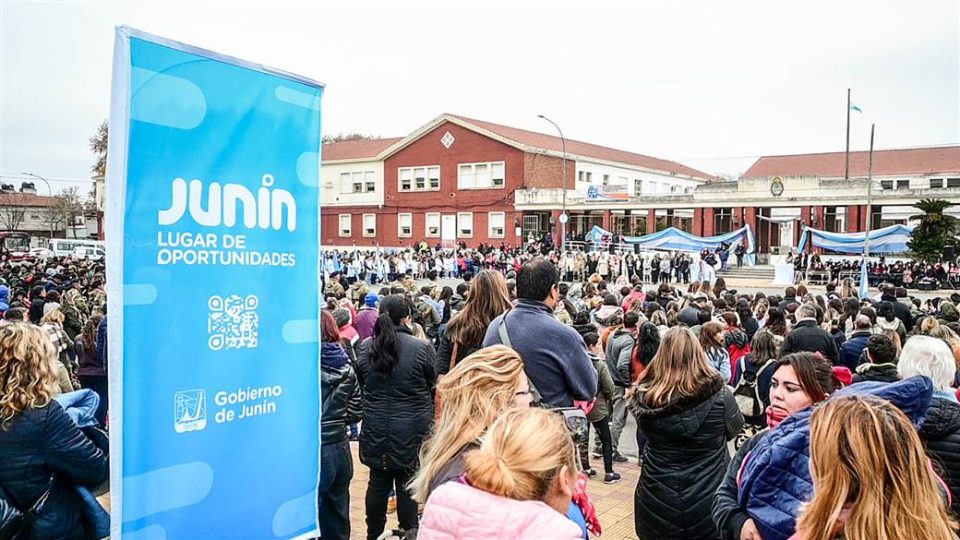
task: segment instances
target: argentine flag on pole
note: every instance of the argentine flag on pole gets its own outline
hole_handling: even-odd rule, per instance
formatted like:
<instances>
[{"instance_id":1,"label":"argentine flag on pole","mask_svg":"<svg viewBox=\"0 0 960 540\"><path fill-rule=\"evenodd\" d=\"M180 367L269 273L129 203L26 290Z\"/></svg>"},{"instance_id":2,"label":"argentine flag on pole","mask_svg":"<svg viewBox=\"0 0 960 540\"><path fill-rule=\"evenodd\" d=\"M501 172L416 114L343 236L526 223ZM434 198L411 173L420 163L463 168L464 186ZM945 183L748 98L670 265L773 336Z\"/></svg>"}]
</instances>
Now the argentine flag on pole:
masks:
<instances>
[{"instance_id":1,"label":"argentine flag on pole","mask_svg":"<svg viewBox=\"0 0 960 540\"><path fill-rule=\"evenodd\" d=\"M857 106L851 102L849 106L851 111L856 111L854 112L862 113L862 110Z\"/></svg>"},{"instance_id":2,"label":"argentine flag on pole","mask_svg":"<svg viewBox=\"0 0 960 540\"><path fill-rule=\"evenodd\" d=\"M864 299L868 297L869 293L868 288L868 277L867 262L865 257L864 257L861 264L860 279L859 295L860 299Z\"/></svg>"}]
</instances>

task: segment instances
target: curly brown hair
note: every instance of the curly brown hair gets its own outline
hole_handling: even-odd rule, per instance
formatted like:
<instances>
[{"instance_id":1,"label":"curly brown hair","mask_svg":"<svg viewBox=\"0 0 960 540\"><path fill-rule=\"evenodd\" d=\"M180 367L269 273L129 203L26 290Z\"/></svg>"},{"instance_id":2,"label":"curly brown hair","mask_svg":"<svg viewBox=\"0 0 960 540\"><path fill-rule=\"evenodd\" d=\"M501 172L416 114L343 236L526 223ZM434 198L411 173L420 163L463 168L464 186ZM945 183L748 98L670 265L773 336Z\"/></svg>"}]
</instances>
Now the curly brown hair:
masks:
<instances>
[{"instance_id":1,"label":"curly brown hair","mask_svg":"<svg viewBox=\"0 0 960 540\"><path fill-rule=\"evenodd\" d=\"M56 359L56 352L50 339L42 329L25 323L14 323L0 328L0 426L6 428L15 416L30 408L41 408L50 403L57 377L53 364Z\"/></svg>"}]
</instances>

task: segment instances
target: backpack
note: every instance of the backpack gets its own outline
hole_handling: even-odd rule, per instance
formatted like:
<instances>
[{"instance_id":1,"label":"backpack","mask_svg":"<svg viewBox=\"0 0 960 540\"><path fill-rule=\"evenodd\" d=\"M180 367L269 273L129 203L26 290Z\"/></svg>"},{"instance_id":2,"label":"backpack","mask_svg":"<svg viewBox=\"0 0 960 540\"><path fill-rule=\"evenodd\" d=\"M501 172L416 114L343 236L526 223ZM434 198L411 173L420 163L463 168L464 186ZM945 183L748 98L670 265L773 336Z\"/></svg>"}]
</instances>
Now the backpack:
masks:
<instances>
[{"instance_id":1,"label":"backpack","mask_svg":"<svg viewBox=\"0 0 960 540\"><path fill-rule=\"evenodd\" d=\"M763 402L759 394L758 383L759 376L763 370L777 360L775 359L770 359L760 367L757 371L752 373L746 370L746 357L741 357L739 365L739 369L742 375L734 390L733 394L738 407L747 422L757 424L764 411Z\"/></svg>"},{"instance_id":2,"label":"backpack","mask_svg":"<svg viewBox=\"0 0 960 540\"><path fill-rule=\"evenodd\" d=\"M709 253L704 259L704 263L705 262L710 265L713 266L715 265L717 261L716 257L713 253Z\"/></svg>"}]
</instances>

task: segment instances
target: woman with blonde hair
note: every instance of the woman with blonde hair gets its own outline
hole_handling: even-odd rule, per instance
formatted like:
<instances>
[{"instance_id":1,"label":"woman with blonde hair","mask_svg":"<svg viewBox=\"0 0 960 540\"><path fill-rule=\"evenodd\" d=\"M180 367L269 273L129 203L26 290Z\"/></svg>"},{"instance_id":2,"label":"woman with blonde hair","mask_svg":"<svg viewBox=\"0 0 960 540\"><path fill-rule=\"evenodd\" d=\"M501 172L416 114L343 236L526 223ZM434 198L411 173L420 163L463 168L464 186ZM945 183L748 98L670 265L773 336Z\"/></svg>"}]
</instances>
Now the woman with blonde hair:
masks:
<instances>
[{"instance_id":1,"label":"woman with blonde hair","mask_svg":"<svg viewBox=\"0 0 960 540\"><path fill-rule=\"evenodd\" d=\"M810 422L810 471L814 486L814 497L804 507L797 523L796 540L832 540L840 537L849 540L951 540L956 538L957 523L949 517L941 491L942 485L932 469L917 432L905 414L889 402L875 397L854 395L839 397L828 401L813 413Z\"/></svg>"},{"instance_id":2,"label":"woman with blonde hair","mask_svg":"<svg viewBox=\"0 0 960 540\"><path fill-rule=\"evenodd\" d=\"M13 324L0 328L0 465L0 488L8 502L25 514L29 511L36 513L21 532L22 538L54 538L72 540L86 540L94 535L85 529L83 516L84 504L74 486L79 484L93 489L108 479L108 457L86 437L57 402L53 400L56 377L53 367L55 352L51 343L42 330L29 324ZM46 494L45 503L37 505L37 501Z\"/></svg>"},{"instance_id":3,"label":"woman with blonde hair","mask_svg":"<svg viewBox=\"0 0 960 540\"><path fill-rule=\"evenodd\" d=\"M471 281L470 292L462 310L447 323L439 345L437 372L439 376L445 374L456 364L481 347L487 328L493 319L510 309L511 303L505 280L501 273L490 270L483 270Z\"/></svg>"},{"instance_id":4,"label":"woman with blonde hair","mask_svg":"<svg viewBox=\"0 0 960 540\"><path fill-rule=\"evenodd\" d=\"M412 499L424 504L432 492L443 483L456 479L463 473L465 456L479 446L480 437L498 415L511 408L529 408L532 398L522 361L514 350L502 345L495 345L475 352L454 366L452 370L438 382L436 392L444 405L431 433L420 449L420 467L408 486Z\"/></svg>"},{"instance_id":5,"label":"woman with blonde hair","mask_svg":"<svg viewBox=\"0 0 960 540\"><path fill-rule=\"evenodd\" d=\"M705 352L691 331L687 328L677 327L666 332L658 351L629 392L630 406L647 441L643 454L643 470L634 495L635 532L641 539L680 538L693 540L718 538L718 533L711 520L711 497L706 495L714 492L722 481L727 464L730 460L726 443L738 434L744 421L733 396L720 374L708 362Z\"/></svg>"},{"instance_id":6,"label":"woman with blonde hair","mask_svg":"<svg viewBox=\"0 0 960 540\"><path fill-rule=\"evenodd\" d=\"M465 473L460 481L446 483L433 492L426 503L418 534L421 540L458 538L539 539L547 537L559 540L572 540L582 538L580 528L564 516L573 496L577 477L576 448L560 416L547 410L526 408L508 411L498 418L489 428L478 448L465 458Z\"/></svg>"}]
</instances>

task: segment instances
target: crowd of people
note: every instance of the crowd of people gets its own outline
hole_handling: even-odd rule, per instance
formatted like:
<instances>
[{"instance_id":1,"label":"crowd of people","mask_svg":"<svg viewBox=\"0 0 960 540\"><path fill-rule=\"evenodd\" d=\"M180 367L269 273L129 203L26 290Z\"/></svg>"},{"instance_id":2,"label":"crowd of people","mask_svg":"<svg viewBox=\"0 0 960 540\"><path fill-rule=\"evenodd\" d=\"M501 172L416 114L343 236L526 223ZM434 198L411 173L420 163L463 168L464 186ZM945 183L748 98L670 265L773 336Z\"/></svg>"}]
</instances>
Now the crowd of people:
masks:
<instances>
[{"instance_id":1,"label":"crowd of people","mask_svg":"<svg viewBox=\"0 0 960 540\"><path fill-rule=\"evenodd\" d=\"M621 450L624 435L637 443L640 474L633 496L634 531L640 539L955 539L960 515L960 294L920 301L895 283L882 283L873 296L862 300L852 279L828 284L823 294L813 294L802 284L777 295L729 290L723 277L685 281L672 270L680 255L658 256L670 271L653 282L631 254L589 253L578 270L579 254L544 257L535 250L515 252L506 267L497 263L511 251L485 247L452 256L461 284L441 287L429 269L419 282L411 267L386 267L382 280L362 269L351 277L343 270L348 254L329 275L320 319L321 471L318 488L318 517L323 539L351 538L350 487L354 473L352 443L369 474L364 503L367 540L383 536L392 510L405 538L588 538L604 532L589 492L592 483L618 484L632 458ZM89 496L107 481L107 449L91 426L110 427L106 388L105 297L102 265L68 260L0 269L0 496L0 532L13 510L30 513L30 538L96 538L99 527L89 521ZM91 423L81 429L61 398L85 389ZM417 265L446 260L447 252L428 250L409 254ZM626 429L631 415L638 429Z\"/></svg>"},{"instance_id":2,"label":"crowd of people","mask_svg":"<svg viewBox=\"0 0 960 540\"><path fill-rule=\"evenodd\" d=\"M109 516L93 496L106 491L109 468L107 435L108 418L105 269L100 262L63 258L36 262L4 263L0 269L0 461L0 539L99 539L109 532Z\"/></svg>"},{"instance_id":3,"label":"crowd of people","mask_svg":"<svg viewBox=\"0 0 960 540\"><path fill-rule=\"evenodd\" d=\"M324 340L333 348L342 347L336 386L322 388L335 401L324 409L324 424L336 422L339 436L324 441L325 451L349 457L351 425L359 421L359 456L371 472L366 493L366 539L380 538L394 497L401 533L411 538L545 538L586 538L603 533L588 491L591 482L619 483L617 468L631 460L619 451L623 435L637 439L641 472L634 493L635 533L641 539L956 539L960 491L960 336L959 297L917 301L902 287L883 283L874 297L861 300L854 282L845 280L816 295L800 284L775 295L728 290L722 277L706 282L645 284L637 274L601 275L599 270L568 282L562 261L528 253L516 269L467 268L457 289L432 284L418 287L412 278L376 285L359 278L351 287L327 287ZM320 483L320 522L324 538L349 538L348 488L353 468L344 456L337 483ZM636 420L637 432L625 434L628 414Z\"/></svg>"}]
</instances>

